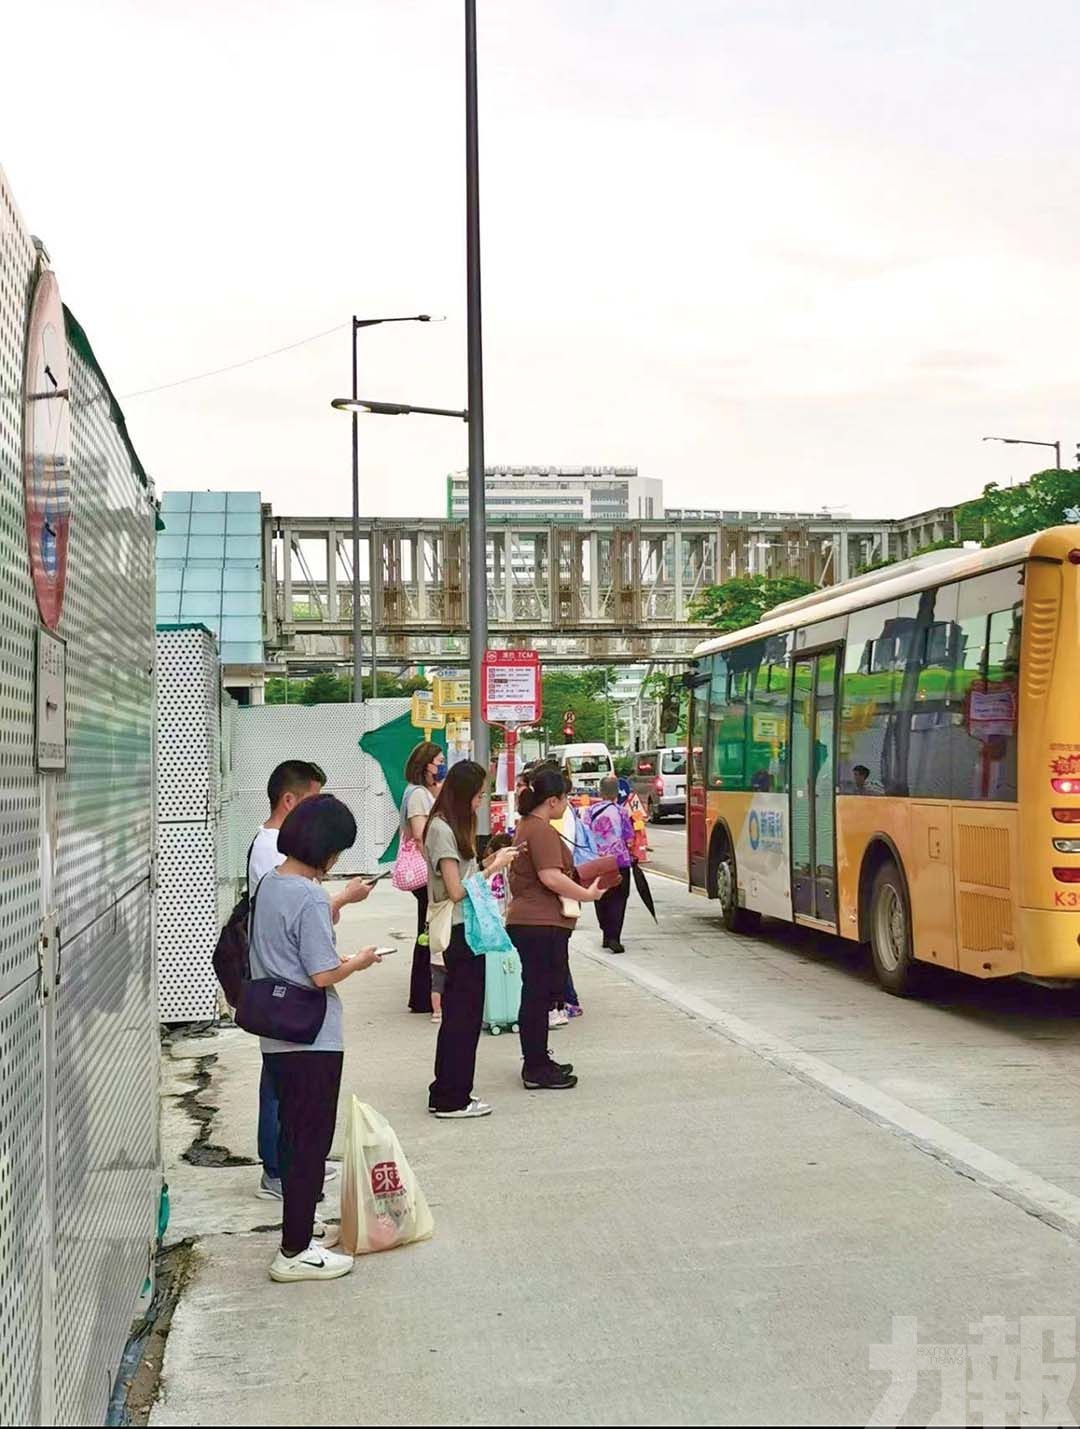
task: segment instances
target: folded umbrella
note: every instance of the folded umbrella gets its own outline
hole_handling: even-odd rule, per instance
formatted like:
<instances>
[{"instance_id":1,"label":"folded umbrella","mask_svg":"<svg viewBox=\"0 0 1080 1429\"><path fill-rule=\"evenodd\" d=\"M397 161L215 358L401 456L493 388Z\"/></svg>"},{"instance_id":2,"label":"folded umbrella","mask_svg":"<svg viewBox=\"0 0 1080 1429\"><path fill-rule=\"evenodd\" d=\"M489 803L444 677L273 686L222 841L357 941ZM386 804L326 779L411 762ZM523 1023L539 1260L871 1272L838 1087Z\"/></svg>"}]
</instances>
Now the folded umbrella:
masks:
<instances>
[{"instance_id":1,"label":"folded umbrella","mask_svg":"<svg viewBox=\"0 0 1080 1429\"><path fill-rule=\"evenodd\" d=\"M639 863L633 862L632 867L633 879L642 900L654 920L658 922L653 898L650 887L644 872Z\"/></svg>"}]
</instances>

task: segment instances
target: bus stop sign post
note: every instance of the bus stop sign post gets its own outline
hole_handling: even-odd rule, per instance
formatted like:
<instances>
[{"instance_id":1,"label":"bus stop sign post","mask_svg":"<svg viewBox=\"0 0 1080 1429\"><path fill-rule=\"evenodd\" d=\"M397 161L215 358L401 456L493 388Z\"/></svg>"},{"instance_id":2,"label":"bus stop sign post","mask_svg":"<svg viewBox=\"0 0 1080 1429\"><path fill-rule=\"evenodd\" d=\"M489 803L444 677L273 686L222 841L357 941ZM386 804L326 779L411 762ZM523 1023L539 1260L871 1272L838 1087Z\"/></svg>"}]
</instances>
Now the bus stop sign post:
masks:
<instances>
[{"instance_id":1,"label":"bus stop sign post","mask_svg":"<svg viewBox=\"0 0 1080 1429\"><path fill-rule=\"evenodd\" d=\"M508 798L512 798L516 778L515 761L518 727L536 724L542 712L542 686L539 654L535 651L516 649L489 650L484 653L482 664L481 699L482 703L481 716L484 722L502 725L506 733Z\"/></svg>"}]
</instances>

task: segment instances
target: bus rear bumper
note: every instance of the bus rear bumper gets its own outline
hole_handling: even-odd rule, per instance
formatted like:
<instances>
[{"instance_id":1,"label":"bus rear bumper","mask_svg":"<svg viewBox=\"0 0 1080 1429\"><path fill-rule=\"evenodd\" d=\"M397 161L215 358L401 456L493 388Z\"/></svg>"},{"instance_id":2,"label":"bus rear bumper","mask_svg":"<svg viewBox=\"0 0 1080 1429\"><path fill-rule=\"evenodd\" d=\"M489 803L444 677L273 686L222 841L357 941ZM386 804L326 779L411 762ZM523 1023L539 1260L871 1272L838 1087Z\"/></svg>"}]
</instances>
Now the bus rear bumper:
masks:
<instances>
[{"instance_id":1,"label":"bus rear bumper","mask_svg":"<svg viewBox=\"0 0 1080 1429\"><path fill-rule=\"evenodd\" d=\"M1032 978L1080 980L1080 911L1021 908L1019 912L1020 924L1020 935L1019 945L1022 951L1022 972Z\"/></svg>"}]
</instances>

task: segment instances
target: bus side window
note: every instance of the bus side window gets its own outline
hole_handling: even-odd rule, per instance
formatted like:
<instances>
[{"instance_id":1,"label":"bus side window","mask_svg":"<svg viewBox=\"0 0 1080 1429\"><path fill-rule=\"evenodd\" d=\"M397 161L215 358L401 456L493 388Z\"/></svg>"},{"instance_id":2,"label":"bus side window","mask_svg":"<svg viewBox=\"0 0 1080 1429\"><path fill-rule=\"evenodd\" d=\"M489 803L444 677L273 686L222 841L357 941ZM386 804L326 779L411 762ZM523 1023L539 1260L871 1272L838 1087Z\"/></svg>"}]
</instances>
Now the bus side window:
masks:
<instances>
[{"instance_id":1,"label":"bus side window","mask_svg":"<svg viewBox=\"0 0 1080 1429\"><path fill-rule=\"evenodd\" d=\"M951 794L954 799L1014 801L1017 797L1018 656L1021 630L1022 567L1015 566L960 581L957 623L959 629L958 656L950 691L950 707L954 723L951 772Z\"/></svg>"}]
</instances>

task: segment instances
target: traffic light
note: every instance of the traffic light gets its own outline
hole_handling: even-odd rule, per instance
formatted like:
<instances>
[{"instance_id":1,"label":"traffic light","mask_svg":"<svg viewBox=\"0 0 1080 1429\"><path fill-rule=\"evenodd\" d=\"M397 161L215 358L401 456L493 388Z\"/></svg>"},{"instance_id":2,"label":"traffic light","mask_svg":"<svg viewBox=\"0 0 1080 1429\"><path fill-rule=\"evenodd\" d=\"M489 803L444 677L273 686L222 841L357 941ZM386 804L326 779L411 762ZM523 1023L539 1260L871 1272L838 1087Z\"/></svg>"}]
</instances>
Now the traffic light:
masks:
<instances>
[{"instance_id":1,"label":"traffic light","mask_svg":"<svg viewBox=\"0 0 1080 1429\"><path fill-rule=\"evenodd\" d=\"M564 712L562 727L563 738L569 741L573 739L574 731L575 716L574 711L571 709Z\"/></svg>"}]
</instances>

